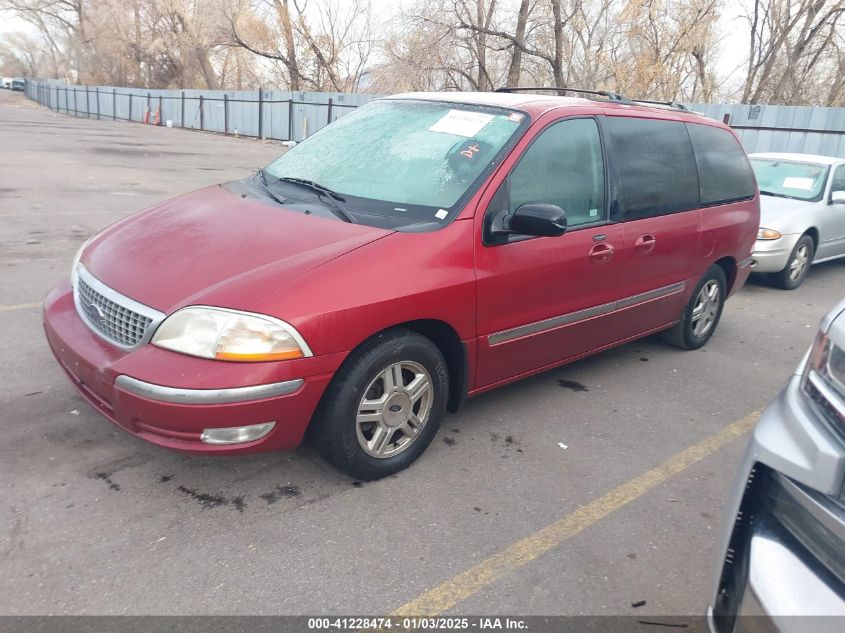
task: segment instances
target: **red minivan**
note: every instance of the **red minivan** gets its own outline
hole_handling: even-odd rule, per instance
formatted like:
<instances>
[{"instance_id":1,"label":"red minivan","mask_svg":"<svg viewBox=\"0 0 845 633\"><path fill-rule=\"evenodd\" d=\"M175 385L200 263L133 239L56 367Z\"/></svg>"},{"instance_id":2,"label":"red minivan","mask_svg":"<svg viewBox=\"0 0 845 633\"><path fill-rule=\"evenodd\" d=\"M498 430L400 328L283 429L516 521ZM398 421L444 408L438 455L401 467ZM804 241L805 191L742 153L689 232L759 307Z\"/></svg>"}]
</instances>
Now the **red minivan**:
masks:
<instances>
[{"instance_id":1,"label":"red minivan","mask_svg":"<svg viewBox=\"0 0 845 633\"><path fill-rule=\"evenodd\" d=\"M44 326L51 349L81 394L100 412L123 429L160 446L208 455L294 449L307 433L330 463L358 479L376 479L408 467L430 444L447 410L456 411L464 398L661 330L680 348L697 349L715 332L725 299L746 282L759 222L759 199L752 169L735 135L725 126L679 107L646 105L605 92L574 98L512 92L409 94L375 100L324 128L254 175L175 198L115 223L85 243L76 256L70 276L45 297Z\"/></svg>"}]
</instances>

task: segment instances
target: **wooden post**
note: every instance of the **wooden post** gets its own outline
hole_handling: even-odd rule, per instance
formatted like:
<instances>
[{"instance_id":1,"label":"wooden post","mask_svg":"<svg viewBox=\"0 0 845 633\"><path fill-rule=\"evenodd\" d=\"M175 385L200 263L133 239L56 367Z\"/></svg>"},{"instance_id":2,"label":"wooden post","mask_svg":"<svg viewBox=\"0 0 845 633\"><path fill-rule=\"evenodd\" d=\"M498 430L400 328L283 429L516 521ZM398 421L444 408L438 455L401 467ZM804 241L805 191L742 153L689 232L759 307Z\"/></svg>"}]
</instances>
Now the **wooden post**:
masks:
<instances>
[{"instance_id":1,"label":"wooden post","mask_svg":"<svg viewBox=\"0 0 845 633\"><path fill-rule=\"evenodd\" d=\"M327 125L331 123L332 121L333 103L333 99L329 97L328 104Z\"/></svg>"},{"instance_id":2,"label":"wooden post","mask_svg":"<svg viewBox=\"0 0 845 633\"><path fill-rule=\"evenodd\" d=\"M181 108L180 121L180 125L183 129L185 127L184 122L185 124L185 94L184 89L181 93Z\"/></svg>"},{"instance_id":3,"label":"wooden post","mask_svg":"<svg viewBox=\"0 0 845 633\"><path fill-rule=\"evenodd\" d=\"M225 92L223 96L224 108L224 135L229 135L229 105L228 96Z\"/></svg>"},{"instance_id":4,"label":"wooden post","mask_svg":"<svg viewBox=\"0 0 845 633\"><path fill-rule=\"evenodd\" d=\"M200 129L204 131L204 100L203 95L200 95L199 100L199 107L200 125Z\"/></svg>"},{"instance_id":5,"label":"wooden post","mask_svg":"<svg viewBox=\"0 0 845 633\"><path fill-rule=\"evenodd\" d=\"M100 120L100 98L99 87L95 87L96 107L96 112L97 120Z\"/></svg>"}]
</instances>

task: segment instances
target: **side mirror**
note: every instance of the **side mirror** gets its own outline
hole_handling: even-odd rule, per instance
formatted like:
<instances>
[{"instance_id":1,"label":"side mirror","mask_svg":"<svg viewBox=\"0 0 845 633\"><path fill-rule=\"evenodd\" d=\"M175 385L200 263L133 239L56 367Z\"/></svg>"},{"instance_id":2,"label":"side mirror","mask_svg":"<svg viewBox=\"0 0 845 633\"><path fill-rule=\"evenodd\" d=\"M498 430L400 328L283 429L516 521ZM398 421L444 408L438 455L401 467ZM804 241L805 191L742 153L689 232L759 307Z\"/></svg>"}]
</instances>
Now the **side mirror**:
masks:
<instances>
[{"instance_id":1,"label":"side mirror","mask_svg":"<svg viewBox=\"0 0 845 633\"><path fill-rule=\"evenodd\" d=\"M566 212L556 205L540 203L528 203L520 206L515 210L509 221L508 230L512 233L524 235L544 237L556 237L565 233L567 226Z\"/></svg>"},{"instance_id":2,"label":"side mirror","mask_svg":"<svg viewBox=\"0 0 845 633\"><path fill-rule=\"evenodd\" d=\"M845 204L845 191L832 191L830 197L830 204Z\"/></svg>"}]
</instances>

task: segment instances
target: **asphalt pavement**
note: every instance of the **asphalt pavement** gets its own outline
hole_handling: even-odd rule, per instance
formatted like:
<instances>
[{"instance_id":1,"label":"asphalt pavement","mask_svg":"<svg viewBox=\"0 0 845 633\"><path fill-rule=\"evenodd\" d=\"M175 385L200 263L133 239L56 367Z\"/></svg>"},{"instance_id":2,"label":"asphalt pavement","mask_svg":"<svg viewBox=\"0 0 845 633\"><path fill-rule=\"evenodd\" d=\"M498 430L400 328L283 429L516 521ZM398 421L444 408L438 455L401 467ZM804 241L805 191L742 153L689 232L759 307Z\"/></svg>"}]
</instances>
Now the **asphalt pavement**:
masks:
<instances>
[{"instance_id":1,"label":"asphalt pavement","mask_svg":"<svg viewBox=\"0 0 845 633\"><path fill-rule=\"evenodd\" d=\"M178 194L248 174L285 150L280 144L176 129L72 117L30 103L22 94L0 91L0 468L0 614L387 614L395 611L464 614L619 614L697 616L705 611L722 504L754 415L776 394L814 337L819 319L845 292L845 260L816 266L800 289L786 293L755 279L728 302L717 333L703 350L682 353L650 337L472 399L457 415L449 415L430 449L410 470L364 485L336 472L309 450L231 458L180 455L148 444L114 427L76 394L51 355L41 329L39 303L50 288L68 274L73 255L84 239L121 217Z\"/></svg>"}]
</instances>

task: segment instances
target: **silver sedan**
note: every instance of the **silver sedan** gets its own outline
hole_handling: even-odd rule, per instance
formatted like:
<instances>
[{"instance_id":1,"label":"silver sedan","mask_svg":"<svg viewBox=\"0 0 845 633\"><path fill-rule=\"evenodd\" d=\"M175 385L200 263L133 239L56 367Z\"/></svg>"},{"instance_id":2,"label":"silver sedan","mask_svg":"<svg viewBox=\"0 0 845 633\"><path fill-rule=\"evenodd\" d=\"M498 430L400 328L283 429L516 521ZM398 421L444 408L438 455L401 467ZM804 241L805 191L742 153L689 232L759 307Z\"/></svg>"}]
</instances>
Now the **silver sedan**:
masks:
<instances>
[{"instance_id":1,"label":"silver sedan","mask_svg":"<svg viewBox=\"0 0 845 633\"><path fill-rule=\"evenodd\" d=\"M756 153L749 156L756 175L761 195L761 223L753 254L755 273L768 273L777 286L786 289L796 289L803 281L811 265L845 256L845 159L805 154L775 153Z\"/></svg>"}]
</instances>

